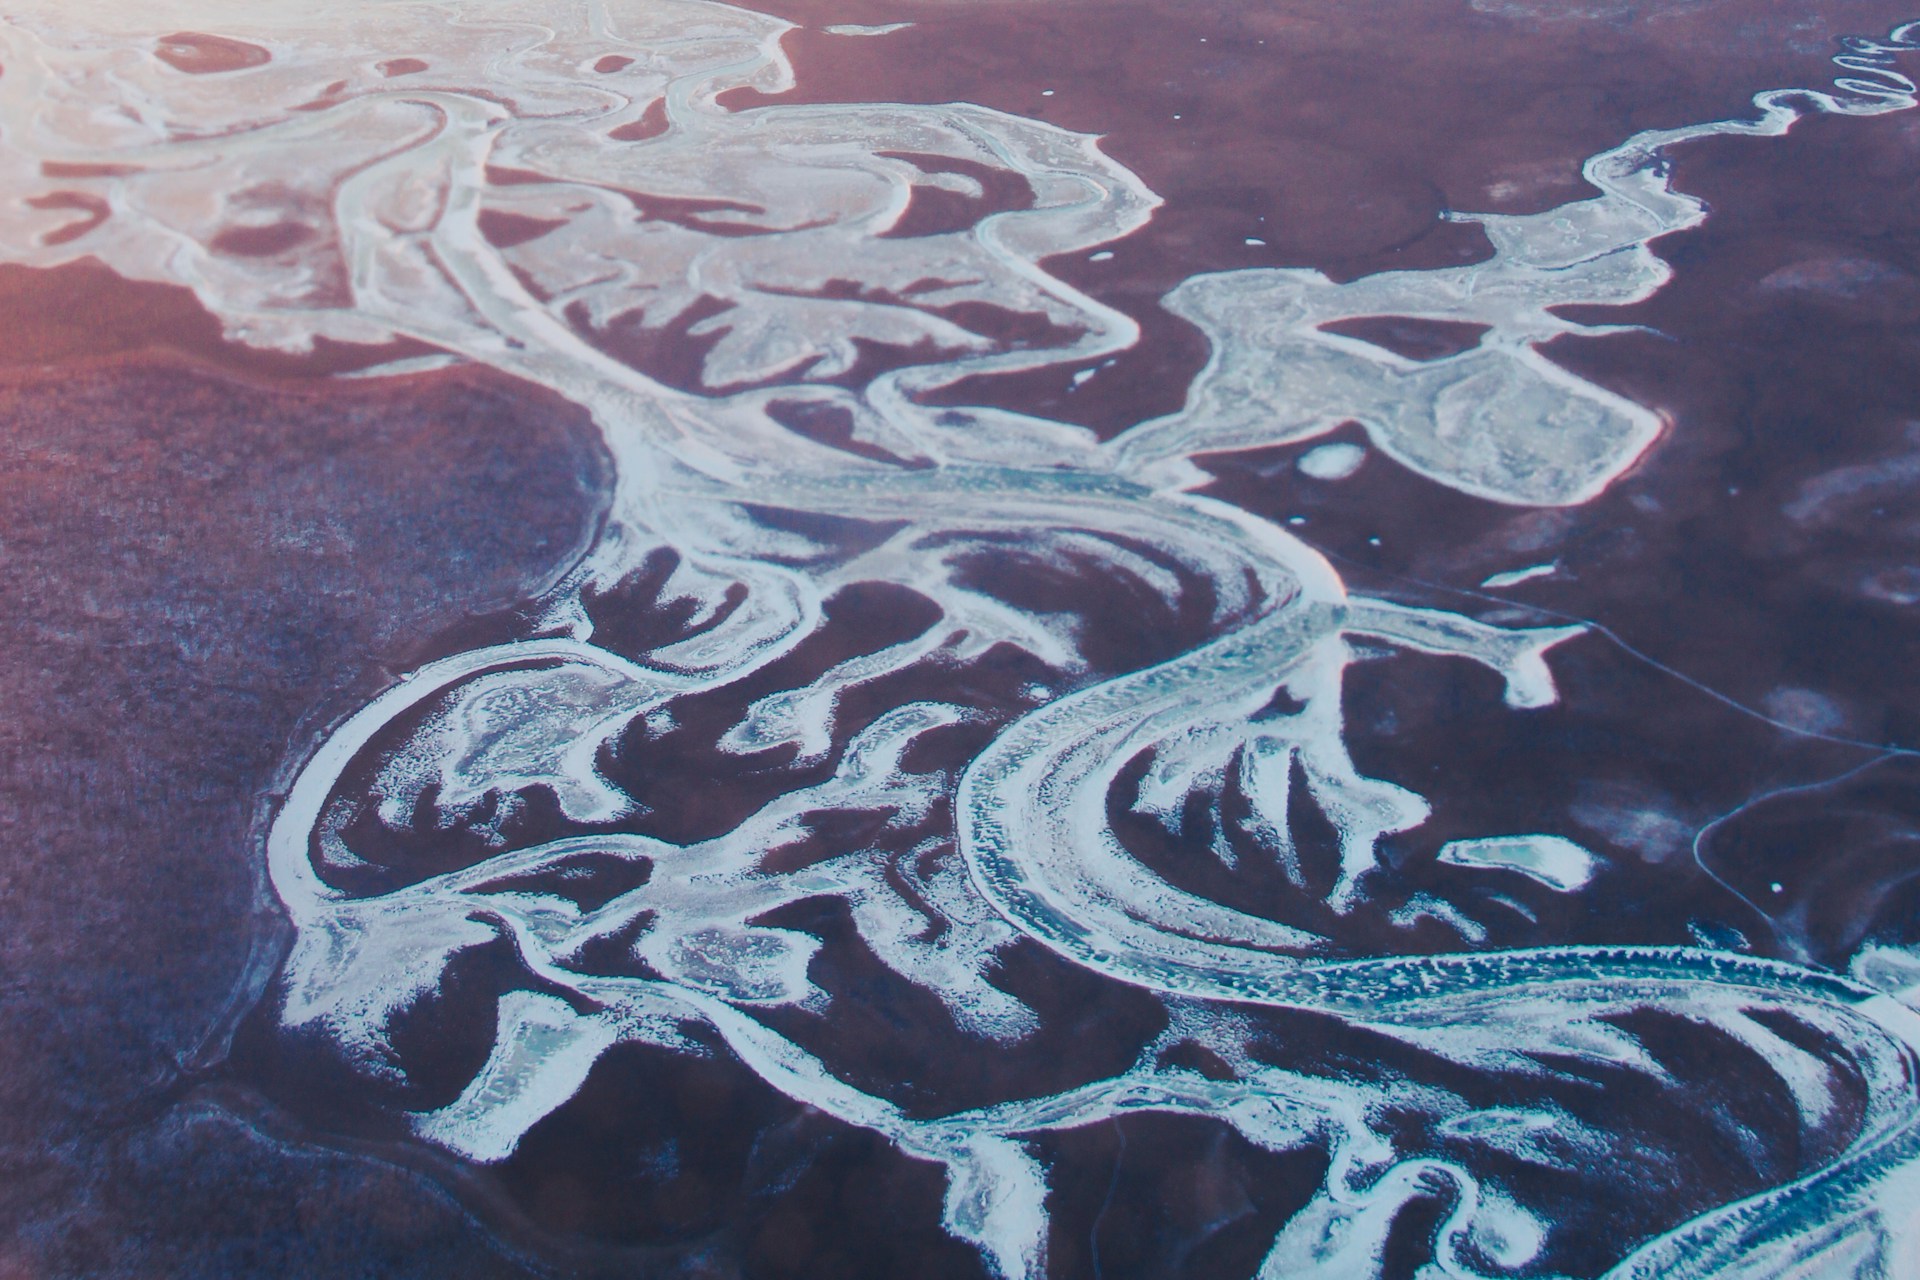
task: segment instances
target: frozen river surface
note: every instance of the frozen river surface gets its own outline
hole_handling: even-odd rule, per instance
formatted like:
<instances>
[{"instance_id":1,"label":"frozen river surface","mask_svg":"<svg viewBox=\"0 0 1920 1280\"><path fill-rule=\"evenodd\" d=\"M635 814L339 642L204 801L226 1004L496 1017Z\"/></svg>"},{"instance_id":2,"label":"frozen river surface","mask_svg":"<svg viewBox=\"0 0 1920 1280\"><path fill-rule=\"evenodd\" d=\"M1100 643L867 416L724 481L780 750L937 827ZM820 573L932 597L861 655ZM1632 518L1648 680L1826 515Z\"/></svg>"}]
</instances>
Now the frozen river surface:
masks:
<instances>
[{"instance_id":1,"label":"frozen river surface","mask_svg":"<svg viewBox=\"0 0 1920 1280\"><path fill-rule=\"evenodd\" d=\"M1920 15L1869 0L1160 2L1145 0L440 0L20 2L0 16L0 540L13 606L0 621L0 1274L30 1276L1260 1277L1266 1279L1897 1277L1920 1274L1920 416Z\"/></svg>"}]
</instances>

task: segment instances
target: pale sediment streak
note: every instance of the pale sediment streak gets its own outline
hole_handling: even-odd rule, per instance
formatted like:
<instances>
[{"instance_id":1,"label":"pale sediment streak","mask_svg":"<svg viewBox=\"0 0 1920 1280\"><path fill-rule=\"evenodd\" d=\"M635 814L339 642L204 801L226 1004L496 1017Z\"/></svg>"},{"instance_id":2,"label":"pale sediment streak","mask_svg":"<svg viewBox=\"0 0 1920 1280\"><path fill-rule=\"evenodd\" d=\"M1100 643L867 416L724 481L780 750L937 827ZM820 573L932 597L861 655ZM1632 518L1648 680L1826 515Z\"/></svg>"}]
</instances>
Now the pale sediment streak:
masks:
<instances>
[{"instance_id":1,"label":"pale sediment streak","mask_svg":"<svg viewBox=\"0 0 1920 1280\"><path fill-rule=\"evenodd\" d=\"M1500 674L1516 709L1554 700L1545 653L1578 629L1505 630L1452 614L1351 597L1322 557L1274 525L1197 494L1196 454L1307 439L1357 418L1381 450L1438 482L1500 502L1577 504L1629 467L1661 429L1657 416L1547 362L1537 344L1581 328L1550 307L1641 300L1667 279L1647 242L1703 217L1700 203L1668 188L1659 150L1697 136L1781 133L1802 108L1862 115L1912 105L1914 87L1890 67L1920 32L1848 45L1837 94L1764 93L1757 118L1640 135L1585 166L1600 196L1533 216L1480 216L1496 254L1477 266L1332 282L1311 271L1240 271L1186 281L1167 304L1208 331L1214 353L1182 411L1099 445L1087 431L1004 411L927 409L917 394L975 374L1098 359L1136 341L1132 321L1043 272L1043 256L1087 249L1141 227L1156 198L1085 137L970 105L722 108L724 90L788 86L776 21L705 2L335 5L323 19L221 0L193 11L224 42L188 39L159 61L133 7L26 7L0 25L0 180L21 197L0 212L0 253L39 266L92 254L130 277L189 283L238 339L266 346L409 337L554 390L593 412L616 462L617 489L603 540L545 601L541 635L444 658L409 675L326 736L301 771L269 836L269 872L298 932L284 971L284 1024L325 1028L368 1073L403 1075L387 1027L464 949L505 937L539 985L501 1000L492 1057L454 1104L412 1118L420 1136L480 1161L501 1159L622 1040L695 1052L682 1027L704 1023L771 1086L948 1168L947 1225L1010 1277L1045 1269L1045 1173L1026 1139L1142 1109L1214 1117L1269 1150L1321 1144L1334 1154L1325 1188L1278 1236L1263 1276L1371 1274L1398 1209L1415 1197L1448 1197L1432 1267L1447 1277L1525 1271L1553 1232L1517 1191L1383 1136L1386 1109L1421 1110L1451 1137L1531 1160L1542 1130L1604 1153L1605 1141L1555 1110L1487 1110L1439 1088L1320 1079L1263 1062L1232 1004L1328 1012L1476 1069L1537 1070L1529 1052L1662 1071L1614 1015L1651 1006L1717 1028L1769 1059L1810 1127L1832 1110L1833 1068L1754 1016L1785 1015L1830 1037L1870 1093L1851 1148L1827 1169L1648 1242L1615 1270L1624 1277L1772 1275L1838 1258L1890 1267L1920 1158L1913 1013L1872 986L1754 957L1696 950L1569 948L1402 958L1355 957L1340 924L1360 914L1473 922L1438 900L1391 906L1376 842L1425 819L1424 798L1356 769L1343 742L1339 689L1357 640L1476 660ZM839 1078L830 1065L752 1015L771 1006L831 1011L808 972L819 938L755 922L780 906L822 894L843 899L878 959L944 998L957 1024L987 1041L1027 1034L1035 1013L991 982L995 953L1019 937L1168 998L1174 1025L1133 1071L1058 1094L924 1120ZM719 746L835 761L829 779L775 798L721 837L682 845L630 831L636 803L600 771L612 743L671 721L677 700L761 672L817 632L834 591L867 580L911 587L942 615L921 634L759 699ZM1195 576L1214 586L1213 640L1144 671L1091 681L1073 627L970 586L962 561L1011 538L1038 556L1098 555L1171 599ZM1190 796L1239 788L1254 832L1315 914L1284 924L1173 887L1129 853L1107 816L1123 770L1145 757L1134 808L1177 829ZM898 706L849 738L834 720L843 693L898 672L964 661L1001 642L1025 648L1073 688L1005 727L958 776L903 767L914 742L975 712L930 702ZM361 894L333 882L360 869L352 820L369 807L394 830L422 811L495 846L476 865ZM678 556L664 596L694 603L687 635L641 654L595 642L592 601L664 547ZM887 811L896 834L938 825L907 860L876 842L787 873L764 865L822 810ZM1421 363L1321 328L1370 315L1485 325L1475 348ZM1594 869L1562 838L1539 834L1460 844L1453 863L1508 866L1573 892ZM668 388L617 340L675 322L710 340L693 389ZM987 201L986 173L1019 175L1032 199L929 234L895 236L919 198ZM1296 776L1341 837L1333 887L1312 894L1288 825ZM888 532L854 553L769 527L754 508L864 519ZM579 835L514 849L502 825L528 790L546 787ZM648 870L645 883L590 906L555 890L588 858ZM1156 1064L1159 1047L1202 1043L1234 1069L1230 1081ZM850 450L783 427L782 405L841 415ZM639 928L628 974L587 971L586 945ZM1040 319L1051 337L1035 346L995 339L979 307ZM837 385L877 343L911 357L853 389Z\"/></svg>"}]
</instances>

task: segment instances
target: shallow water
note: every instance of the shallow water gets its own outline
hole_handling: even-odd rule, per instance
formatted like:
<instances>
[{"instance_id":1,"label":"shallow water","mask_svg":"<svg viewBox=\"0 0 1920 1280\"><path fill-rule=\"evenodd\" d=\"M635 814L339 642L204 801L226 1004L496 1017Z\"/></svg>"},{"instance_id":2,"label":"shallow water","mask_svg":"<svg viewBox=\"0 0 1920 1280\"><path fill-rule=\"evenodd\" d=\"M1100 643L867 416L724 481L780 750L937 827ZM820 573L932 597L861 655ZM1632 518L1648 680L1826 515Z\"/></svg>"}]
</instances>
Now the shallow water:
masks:
<instances>
[{"instance_id":1,"label":"shallow water","mask_svg":"<svg viewBox=\"0 0 1920 1280\"><path fill-rule=\"evenodd\" d=\"M199 0L186 11L27 5L0 26L0 298L9 330L1 549L21 586L7 680L7 1265L24 1273L1194 1276L1898 1276L1920 1265L1911 770L1913 327L1920 314L1912 14L1867 5L1211 5L934 3L337 4L323 11Z\"/></svg>"}]
</instances>

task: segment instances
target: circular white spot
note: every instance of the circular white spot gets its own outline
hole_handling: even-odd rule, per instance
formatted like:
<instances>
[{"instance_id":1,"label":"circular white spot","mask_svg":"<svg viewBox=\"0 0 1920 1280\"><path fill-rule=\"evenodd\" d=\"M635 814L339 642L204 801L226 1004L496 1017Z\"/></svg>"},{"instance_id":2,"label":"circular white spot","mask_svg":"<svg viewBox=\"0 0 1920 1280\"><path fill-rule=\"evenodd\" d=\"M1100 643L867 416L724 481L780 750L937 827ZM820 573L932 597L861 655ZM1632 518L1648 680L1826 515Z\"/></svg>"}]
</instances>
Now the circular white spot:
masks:
<instances>
[{"instance_id":1,"label":"circular white spot","mask_svg":"<svg viewBox=\"0 0 1920 1280\"><path fill-rule=\"evenodd\" d=\"M1848 716L1842 705L1832 698L1811 689L1787 687L1771 690L1761 701L1761 707L1770 718L1789 727L1813 734L1831 734L1844 731Z\"/></svg>"},{"instance_id":2,"label":"circular white spot","mask_svg":"<svg viewBox=\"0 0 1920 1280\"><path fill-rule=\"evenodd\" d=\"M1308 451L1299 458L1296 465L1302 473L1312 478L1331 481L1345 478L1356 472L1365 460L1366 450L1361 446L1349 443L1330 443L1318 446Z\"/></svg>"}]
</instances>

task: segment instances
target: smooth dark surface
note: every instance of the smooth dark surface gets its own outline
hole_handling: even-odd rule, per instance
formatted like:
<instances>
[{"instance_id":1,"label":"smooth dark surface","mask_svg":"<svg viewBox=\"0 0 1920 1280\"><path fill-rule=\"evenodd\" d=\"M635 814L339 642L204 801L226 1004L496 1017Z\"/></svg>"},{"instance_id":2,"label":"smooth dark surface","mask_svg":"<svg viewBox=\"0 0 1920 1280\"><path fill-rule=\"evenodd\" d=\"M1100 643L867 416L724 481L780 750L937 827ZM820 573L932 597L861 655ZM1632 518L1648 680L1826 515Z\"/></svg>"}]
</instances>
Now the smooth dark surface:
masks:
<instances>
[{"instance_id":1,"label":"smooth dark surface","mask_svg":"<svg viewBox=\"0 0 1920 1280\"><path fill-rule=\"evenodd\" d=\"M277 959L278 935L258 871L259 841L276 785L302 738L414 659L426 637L523 599L592 531L605 464L577 409L482 376L446 375L377 389L254 384L157 352L119 360L12 369L0 387L0 548L11 602L0 628L0 841L0 969L0 1266L10 1275L330 1276L512 1273L443 1190L389 1165L283 1146L198 1098L198 1057L257 967ZM32 335L38 318L13 308L7 330Z\"/></svg>"}]
</instances>

